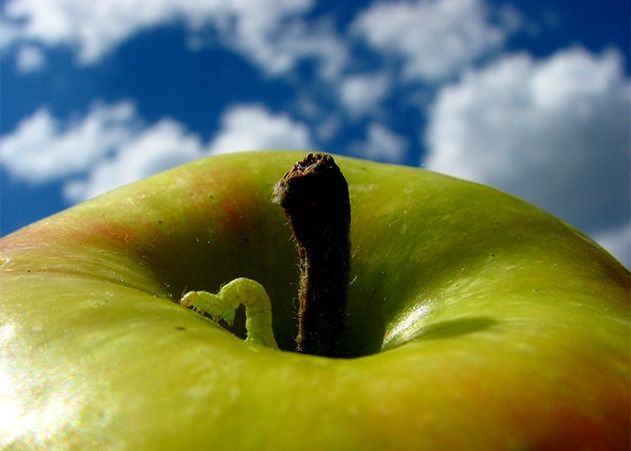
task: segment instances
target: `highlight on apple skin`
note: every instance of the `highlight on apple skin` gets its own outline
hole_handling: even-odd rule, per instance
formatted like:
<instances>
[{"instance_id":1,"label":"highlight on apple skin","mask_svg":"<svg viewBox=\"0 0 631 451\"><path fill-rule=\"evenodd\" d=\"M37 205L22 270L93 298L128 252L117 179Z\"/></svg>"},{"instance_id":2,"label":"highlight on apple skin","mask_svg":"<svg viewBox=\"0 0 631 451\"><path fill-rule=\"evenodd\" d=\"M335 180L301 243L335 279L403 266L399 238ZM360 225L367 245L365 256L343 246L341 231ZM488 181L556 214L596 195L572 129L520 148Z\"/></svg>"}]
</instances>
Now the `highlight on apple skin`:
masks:
<instances>
[{"instance_id":1,"label":"highlight on apple skin","mask_svg":"<svg viewBox=\"0 0 631 451\"><path fill-rule=\"evenodd\" d=\"M490 188L418 169L334 157L347 180L352 208L350 280L341 359L295 353L298 259L284 212L271 198L275 183L305 152L278 152L213 156L140 181L74 207L0 239L0 447L14 449L130 449L309 450L426 449L466 450L523 449L550 450L628 450L631 425L629 271L583 234L528 203ZM245 316L238 310L231 329L177 303L185 292L200 290L217 293L223 285L242 276L262 284L271 300L274 334L280 350L243 340Z\"/></svg>"}]
</instances>

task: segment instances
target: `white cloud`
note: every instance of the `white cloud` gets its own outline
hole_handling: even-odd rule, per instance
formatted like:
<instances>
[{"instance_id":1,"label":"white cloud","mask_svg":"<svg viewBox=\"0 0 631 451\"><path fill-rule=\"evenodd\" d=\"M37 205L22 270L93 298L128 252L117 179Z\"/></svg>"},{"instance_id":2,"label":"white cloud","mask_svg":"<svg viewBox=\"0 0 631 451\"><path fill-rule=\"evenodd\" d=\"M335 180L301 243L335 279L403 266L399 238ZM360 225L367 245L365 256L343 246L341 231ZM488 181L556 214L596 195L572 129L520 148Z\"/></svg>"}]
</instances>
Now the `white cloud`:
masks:
<instances>
[{"instance_id":1,"label":"white cloud","mask_svg":"<svg viewBox=\"0 0 631 451\"><path fill-rule=\"evenodd\" d=\"M0 5L0 51L3 51L13 43L20 39L20 30L18 25L14 23L4 20L4 15L3 11Z\"/></svg>"},{"instance_id":2,"label":"white cloud","mask_svg":"<svg viewBox=\"0 0 631 451\"><path fill-rule=\"evenodd\" d=\"M223 116L221 122L221 129L208 147L212 153L221 153L267 149L305 149L312 148L311 138L306 126L293 120L285 114L274 115L261 105L241 105L230 108Z\"/></svg>"},{"instance_id":3,"label":"white cloud","mask_svg":"<svg viewBox=\"0 0 631 451\"><path fill-rule=\"evenodd\" d=\"M55 0L43 2L36 0L14 0L5 5L5 22L21 23L14 38L27 41L36 41L49 46L66 45L77 49L80 61L84 63L92 63L140 29L156 25L161 22L174 19L176 12L168 1L160 0L139 1L129 0L98 0L87 2L79 0Z\"/></svg>"},{"instance_id":4,"label":"white cloud","mask_svg":"<svg viewBox=\"0 0 631 451\"><path fill-rule=\"evenodd\" d=\"M240 51L269 75L281 75L294 69L297 63L302 60L316 60L319 64L318 69L321 76L326 80L334 80L342 70L348 59L348 51L345 41L337 35L332 26L325 22L317 22L310 24L296 18L288 24L287 17L281 18L276 17L265 23L266 28L260 28L244 18L239 25L232 30L224 30L223 36L226 42L234 48ZM247 17L257 17L250 12Z\"/></svg>"},{"instance_id":5,"label":"white cloud","mask_svg":"<svg viewBox=\"0 0 631 451\"><path fill-rule=\"evenodd\" d=\"M316 129L316 134L318 138L322 141L327 141L333 138L339 131L342 126L342 120L338 114L331 115L319 124Z\"/></svg>"},{"instance_id":6,"label":"white cloud","mask_svg":"<svg viewBox=\"0 0 631 451\"><path fill-rule=\"evenodd\" d=\"M47 109L43 108L21 122L13 132L3 136L0 145L0 163L14 176L32 183L40 183L62 178L68 175L86 170L136 133L138 119L133 105L129 102L123 102L110 106L96 103L84 118L63 123L54 118Z\"/></svg>"},{"instance_id":7,"label":"white cloud","mask_svg":"<svg viewBox=\"0 0 631 451\"><path fill-rule=\"evenodd\" d=\"M183 22L190 31L189 40L194 48L203 47L209 26L217 32L209 34L238 51L270 75L278 75L293 69L299 60L314 58L321 62L322 75L330 78L339 72L347 56L344 42L337 36L332 27L323 22L307 23L300 17L312 8L312 0L258 0L254 1L196 0L46 0L13 0L6 5L2 22L3 33L0 40L4 47L9 45L36 42L49 47L65 46L75 50L81 64L94 64L125 41L145 30L164 24Z\"/></svg>"},{"instance_id":8,"label":"white cloud","mask_svg":"<svg viewBox=\"0 0 631 451\"><path fill-rule=\"evenodd\" d=\"M358 16L353 25L354 31L375 49L387 55L395 55L403 59L404 74L405 78L433 81L452 75L501 44L505 38L506 32L501 27L491 24L487 17L486 6L482 0L418 0L414 1L381 2L375 4Z\"/></svg>"},{"instance_id":9,"label":"white cloud","mask_svg":"<svg viewBox=\"0 0 631 451\"><path fill-rule=\"evenodd\" d=\"M231 108L222 116L221 128L210 144L203 143L200 137L175 120L165 118L149 126L141 119L132 102L124 101L113 105L95 103L85 116L65 121L54 118L48 110L40 109L20 123L14 131L2 136L0 143L0 163L11 176L32 183L63 182L63 194L70 202L78 202L169 168L210 154L244 150L310 148L311 140L307 127L285 115L275 114L258 105L242 105Z\"/></svg>"},{"instance_id":10,"label":"white cloud","mask_svg":"<svg viewBox=\"0 0 631 451\"><path fill-rule=\"evenodd\" d=\"M388 95L391 82L390 77L383 73L378 73L374 74L364 74L348 76L341 80L338 90L340 95L339 100L341 104L345 106L347 110L352 117L356 118L375 110L383 99Z\"/></svg>"},{"instance_id":11,"label":"white cloud","mask_svg":"<svg viewBox=\"0 0 631 451\"><path fill-rule=\"evenodd\" d=\"M300 148L309 147L308 131L305 126L294 121L287 116L274 114L260 106L243 105L231 108L222 116L221 127L211 144L204 144L198 135L190 132L181 124L171 119L163 119L152 126L143 128L119 143L114 154L97 162L87 173L67 183L64 188L64 196L71 201L76 202L104 193L117 187L196 159L213 154L253 150Z\"/></svg>"},{"instance_id":12,"label":"white cloud","mask_svg":"<svg viewBox=\"0 0 631 451\"><path fill-rule=\"evenodd\" d=\"M205 150L198 136L189 132L179 123L170 119L163 119L154 125L143 130L121 143L113 155L98 162L84 177L67 182L64 187L64 195L69 201L78 202L96 196L120 186L204 156Z\"/></svg>"},{"instance_id":13,"label":"white cloud","mask_svg":"<svg viewBox=\"0 0 631 451\"><path fill-rule=\"evenodd\" d=\"M596 234L595 239L598 243L606 249L613 255L617 257L621 262L625 264L627 268L631 268L631 222L630 222L622 226Z\"/></svg>"},{"instance_id":14,"label":"white cloud","mask_svg":"<svg viewBox=\"0 0 631 451\"><path fill-rule=\"evenodd\" d=\"M31 45L25 45L20 47L17 56L16 63L18 70L22 73L28 73L37 71L43 68L45 61L45 57L43 51L38 47Z\"/></svg>"},{"instance_id":15,"label":"white cloud","mask_svg":"<svg viewBox=\"0 0 631 451\"><path fill-rule=\"evenodd\" d=\"M518 195L550 211L594 236L607 235L610 229L629 221L629 185L631 146L629 131L631 99L631 84L624 74L620 54L611 51L598 56L577 48L561 52L543 61L535 61L527 55L509 56L480 71L468 73L459 83L442 88L431 113L426 137L429 151L425 163L427 168L495 186Z\"/></svg>"},{"instance_id":16,"label":"white cloud","mask_svg":"<svg viewBox=\"0 0 631 451\"><path fill-rule=\"evenodd\" d=\"M369 125L366 140L362 142L355 143L351 145L351 150L362 157L369 159L397 163L402 162L404 158L408 145L405 139L401 137L380 123L373 122Z\"/></svg>"}]
</instances>

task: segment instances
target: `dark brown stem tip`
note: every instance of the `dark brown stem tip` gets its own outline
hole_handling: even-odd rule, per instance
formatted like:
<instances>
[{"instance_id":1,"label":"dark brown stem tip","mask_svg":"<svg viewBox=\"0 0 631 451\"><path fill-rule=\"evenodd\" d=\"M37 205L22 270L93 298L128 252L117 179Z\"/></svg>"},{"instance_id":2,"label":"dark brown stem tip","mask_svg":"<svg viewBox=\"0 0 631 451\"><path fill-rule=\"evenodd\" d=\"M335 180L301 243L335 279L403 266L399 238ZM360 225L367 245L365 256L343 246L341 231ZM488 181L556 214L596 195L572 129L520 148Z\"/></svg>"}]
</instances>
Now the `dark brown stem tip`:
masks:
<instances>
[{"instance_id":1,"label":"dark brown stem tip","mask_svg":"<svg viewBox=\"0 0 631 451\"><path fill-rule=\"evenodd\" d=\"M292 169L285 174L275 187L274 192L274 201L284 207L290 206L297 200L304 201L303 197L311 191L315 191L319 196L328 184L334 183L331 188L339 187L340 181L346 186L346 182L339 168L331 155L323 153L310 153L303 160L296 162Z\"/></svg>"},{"instance_id":2,"label":"dark brown stem tip","mask_svg":"<svg viewBox=\"0 0 631 451\"><path fill-rule=\"evenodd\" d=\"M320 153L311 153L293 166L275 186L274 198L283 208L289 220L299 255L301 272L299 326L296 348L301 352L327 356L340 356L341 340L346 314L347 294L350 266L350 206L348 186L344 176L331 155Z\"/></svg>"}]
</instances>

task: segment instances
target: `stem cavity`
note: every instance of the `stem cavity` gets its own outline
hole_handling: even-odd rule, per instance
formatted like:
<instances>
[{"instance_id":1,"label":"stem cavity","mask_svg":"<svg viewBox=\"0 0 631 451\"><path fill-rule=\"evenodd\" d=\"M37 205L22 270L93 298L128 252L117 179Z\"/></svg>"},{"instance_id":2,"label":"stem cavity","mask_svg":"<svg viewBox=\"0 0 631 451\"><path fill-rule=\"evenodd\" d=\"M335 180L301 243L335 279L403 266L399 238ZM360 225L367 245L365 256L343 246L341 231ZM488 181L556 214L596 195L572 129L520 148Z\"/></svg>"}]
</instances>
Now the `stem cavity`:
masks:
<instances>
[{"instance_id":1,"label":"stem cavity","mask_svg":"<svg viewBox=\"0 0 631 451\"><path fill-rule=\"evenodd\" d=\"M329 357L340 357L343 327L345 323L350 266L350 202L347 182L331 155L320 153L311 153L297 163L277 184L274 191L274 199L283 208L291 226L299 257L300 277L299 298L300 302L298 335L296 341L298 352Z\"/></svg>"}]
</instances>

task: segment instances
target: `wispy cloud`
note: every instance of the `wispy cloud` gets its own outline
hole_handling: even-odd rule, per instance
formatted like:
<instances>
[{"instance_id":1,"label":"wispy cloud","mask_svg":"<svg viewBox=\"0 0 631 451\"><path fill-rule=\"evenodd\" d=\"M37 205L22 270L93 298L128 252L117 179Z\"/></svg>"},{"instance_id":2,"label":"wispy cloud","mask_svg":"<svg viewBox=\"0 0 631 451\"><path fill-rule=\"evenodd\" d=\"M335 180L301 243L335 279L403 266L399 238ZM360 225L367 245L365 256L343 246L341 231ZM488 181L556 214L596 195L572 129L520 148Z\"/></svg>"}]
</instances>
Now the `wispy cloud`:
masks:
<instances>
[{"instance_id":1,"label":"wispy cloud","mask_svg":"<svg viewBox=\"0 0 631 451\"><path fill-rule=\"evenodd\" d=\"M120 186L193 160L202 157L206 152L200 138L195 134L188 132L183 125L171 119L162 119L157 123L139 130L117 144L110 157L99 160L90 168L65 182L63 191L66 198L73 202L78 202L106 192Z\"/></svg>"},{"instance_id":2,"label":"wispy cloud","mask_svg":"<svg viewBox=\"0 0 631 451\"><path fill-rule=\"evenodd\" d=\"M326 20L307 22L298 15L275 17L261 11L261 17L269 16L265 29L251 28L244 18L242 25L234 30L222 29L223 40L230 46L238 51L255 64L265 73L272 76L284 75L294 70L299 62L312 60L316 61L319 75L325 81L335 80L348 64L349 54L347 43ZM258 3L247 3L251 5L257 5L254 10L263 10L267 7ZM248 6L248 14L245 18L258 17Z\"/></svg>"},{"instance_id":3,"label":"wispy cloud","mask_svg":"<svg viewBox=\"0 0 631 451\"><path fill-rule=\"evenodd\" d=\"M368 126L367 135L364 141L358 142L351 144L351 150L356 154L369 159L395 163L402 162L409 144L405 138L398 135L394 132L380 123L373 122Z\"/></svg>"},{"instance_id":4,"label":"wispy cloud","mask_svg":"<svg viewBox=\"0 0 631 451\"><path fill-rule=\"evenodd\" d=\"M486 4L481 0L418 0L411 2L380 2L370 7L358 16L353 26L356 33L373 48L387 57L400 59L403 65L403 74L405 78L432 82L452 75L497 47L504 41L508 30L492 23L489 19Z\"/></svg>"},{"instance_id":5,"label":"wispy cloud","mask_svg":"<svg viewBox=\"0 0 631 451\"><path fill-rule=\"evenodd\" d=\"M13 132L3 136L0 146L0 163L12 177L34 183L44 183L62 180L64 196L71 202L78 202L131 182L189 161L215 153L244 150L281 149L299 149L312 147L307 127L284 114L276 114L259 105L241 105L232 107L222 117L221 128L210 143L203 143L200 137L175 120L164 118L153 124L148 124L141 118L132 102L124 101L110 105L95 103L84 116L67 120L55 119L47 109L41 109L20 123Z\"/></svg>"},{"instance_id":6,"label":"wispy cloud","mask_svg":"<svg viewBox=\"0 0 631 451\"><path fill-rule=\"evenodd\" d=\"M631 267L631 223L627 223L620 226L610 228L596 234L594 238L599 244L609 251L624 263L627 267Z\"/></svg>"},{"instance_id":7,"label":"wispy cloud","mask_svg":"<svg viewBox=\"0 0 631 451\"><path fill-rule=\"evenodd\" d=\"M272 114L263 105L237 105L225 112L222 118L220 130L210 144L208 149L212 153L222 153L266 149L310 149L312 145L309 131L306 125L299 123L285 114Z\"/></svg>"},{"instance_id":8,"label":"wispy cloud","mask_svg":"<svg viewBox=\"0 0 631 451\"><path fill-rule=\"evenodd\" d=\"M139 131L140 123L132 102L122 102L111 106L98 103L93 104L88 114L80 118L73 118L63 121L53 117L45 107L20 122L14 131L3 136L0 145L0 162L11 175L32 183L44 183L71 175L78 172L86 171L116 149L123 143L132 139Z\"/></svg>"},{"instance_id":9,"label":"wispy cloud","mask_svg":"<svg viewBox=\"0 0 631 451\"><path fill-rule=\"evenodd\" d=\"M81 0L13 0L5 5L2 24L5 30L0 41L4 48L14 45L18 47L33 42L52 48L59 47L71 48L76 52L79 64L94 65L127 40L143 31L165 24L183 23L187 28L195 49L217 41L239 52L270 75L278 75L293 69L298 61L311 58L320 60L323 76L331 76L339 71L346 58L345 44L326 22L308 23L300 18L312 8L313 0L259 0L251 2L212 0L92 0L88 2Z\"/></svg>"},{"instance_id":10,"label":"wispy cloud","mask_svg":"<svg viewBox=\"0 0 631 451\"><path fill-rule=\"evenodd\" d=\"M624 74L620 55L613 51L595 55L579 48L560 52L542 62L525 55L508 56L481 70L471 72L460 81L441 90L431 113L426 140L429 151L425 161L427 168L492 185L520 196L548 210L593 235L608 234L608 229L621 226L629 220L629 185L631 140L629 133L631 98L631 84ZM619 255L629 252L617 249Z\"/></svg>"},{"instance_id":11,"label":"wispy cloud","mask_svg":"<svg viewBox=\"0 0 631 451\"><path fill-rule=\"evenodd\" d=\"M20 47L16 57L16 63L18 71L24 74L40 70L44 68L46 59L44 53L40 47L33 45L25 45Z\"/></svg>"},{"instance_id":12,"label":"wispy cloud","mask_svg":"<svg viewBox=\"0 0 631 451\"><path fill-rule=\"evenodd\" d=\"M362 116L375 111L383 100L388 96L392 81L390 76L384 72L379 72L375 73L350 75L341 79L338 85L339 97L339 101L352 118L356 119Z\"/></svg>"}]
</instances>

